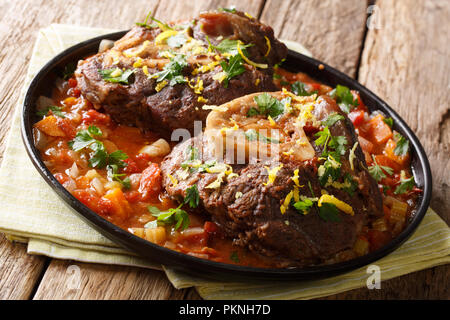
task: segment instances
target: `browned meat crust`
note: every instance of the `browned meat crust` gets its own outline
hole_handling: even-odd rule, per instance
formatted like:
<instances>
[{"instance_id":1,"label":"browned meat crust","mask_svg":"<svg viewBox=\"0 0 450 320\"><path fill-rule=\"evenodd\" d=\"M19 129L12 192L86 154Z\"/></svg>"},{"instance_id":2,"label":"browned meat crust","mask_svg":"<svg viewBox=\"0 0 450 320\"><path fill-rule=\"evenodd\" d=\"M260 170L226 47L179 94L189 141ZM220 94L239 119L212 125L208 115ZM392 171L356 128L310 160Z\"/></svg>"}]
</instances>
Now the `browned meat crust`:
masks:
<instances>
[{"instance_id":1,"label":"browned meat crust","mask_svg":"<svg viewBox=\"0 0 450 320\"><path fill-rule=\"evenodd\" d=\"M187 57L188 66L183 69L182 76L189 79L191 85L183 84L167 85L161 89L155 79L149 78L148 74L158 73L169 60L158 55L160 51L173 50L166 45L154 45L155 38L162 33L159 28L135 27L121 39L117 41L112 49L98 54L80 62L75 73L81 93L98 108L103 108L119 123L157 131L167 136L176 128L184 128L192 130L194 120L204 121L209 111L201 109L203 105L219 105L240 96L255 92L277 90L272 80L273 71L272 66L286 57L287 51L286 46L275 39L271 28L238 12L234 14L226 12L208 12L193 20L187 30L190 37L204 48L208 48L208 40L216 45L224 39L240 40L247 44L250 43L254 46L246 49L252 61L268 64L268 69L256 68L248 64L244 64L247 71L240 75L233 77L226 88L224 84L212 78L223 70L218 63L205 72L193 75L192 71L202 65L214 63L214 57L203 53ZM103 80L98 71L112 68L133 69L134 73L128 84L112 83ZM203 88L197 94L191 86L199 80L203 80ZM270 41L271 48L268 52L267 41ZM137 68L136 63L140 57L140 64ZM147 71L141 67L146 65Z\"/></svg>"},{"instance_id":2,"label":"browned meat crust","mask_svg":"<svg viewBox=\"0 0 450 320\"><path fill-rule=\"evenodd\" d=\"M227 236L233 239L236 245L245 247L267 258L275 267L303 266L326 263L331 263L354 258L353 247L358 236L371 219L382 214L381 196L376 184L367 171L364 156L358 145L355 152L354 170L350 170L349 149L342 158L342 174L349 173L358 181L359 187L352 196L344 190L332 187L325 188L328 192L351 206L355 212L353 216L341 213L339 222L325 221L320 217L316 205L305 216L290 206L283 215L279 209L289 192L293 189L294 185L292 178L297 168L300 195L308 197L320 197L322 188L319 182L317 159L322 152L321 148L315 146L316 158L309 161L297 162L287 158L282 158L283 165L276 175L275 181L271 184L266 185L268 178L266 166L271 164L230 165L238 176L225 181L216 189L206 188L218 177L217 173L200 172L194 168L186 179L180 179L175 186L168 175L177 176L177 171L181 170L189 155L190 145L201 151L201 163L207 163L214 159L207 147L206 137L196 137L175 147L161 165L165 188L172 197L180 201L184 198L186 188L197 184L202 206L211 216L212 220L221 226ZM334 100L322 95L317 101L314 112L319 120L326 119L328 115L334 112L342 114ZM329 127L333 135L345 136L348 140L350 148L357 141L352 124L347 119Z\"/></svg>"}]
</instances>

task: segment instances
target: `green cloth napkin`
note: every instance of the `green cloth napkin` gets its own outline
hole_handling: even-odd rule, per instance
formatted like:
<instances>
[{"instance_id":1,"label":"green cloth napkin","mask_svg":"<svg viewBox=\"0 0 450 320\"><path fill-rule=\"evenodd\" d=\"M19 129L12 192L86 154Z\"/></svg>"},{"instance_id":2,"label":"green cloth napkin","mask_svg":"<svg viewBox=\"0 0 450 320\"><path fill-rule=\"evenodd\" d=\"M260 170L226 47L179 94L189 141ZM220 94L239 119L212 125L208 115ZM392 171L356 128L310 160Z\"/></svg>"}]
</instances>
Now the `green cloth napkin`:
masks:
<instances>
[{"instance_id":1,"label":"green cloth napkin","mask_svg":"<svg viewBox=\"0 0 450 320\"><path fill-rule=\"evenodd\" d=\"M66 48L84 40L103 34L109 33L116 30L60 25L53 25L40 31L32 55L24 87L14 115L11 130L8 137L2 165L0 169L0 229L9 239L28 243L27 253L45 255L53 258L68 259L85 262L125 265L157 269L163 269L156 263L151 263L121 248L87 225L66 206L44 181L33 166L27 155L20 137L20 122L21 108L25 91L32 78L47 61ZM282 282L238 282L214 281L193 277L167 268L163 268L172 284L177 288L196 287L200 295L206 299L307 299L325 296L365 286L369 275L364 268L323 280ZM429 209L423 221L410 239L394 252L375 263L381 270L381 281L405 274L438 265L450 263L450 229L434 211ZM311 55L298 43L286 42L290 48Z\"/></svg>"}]
</instances>

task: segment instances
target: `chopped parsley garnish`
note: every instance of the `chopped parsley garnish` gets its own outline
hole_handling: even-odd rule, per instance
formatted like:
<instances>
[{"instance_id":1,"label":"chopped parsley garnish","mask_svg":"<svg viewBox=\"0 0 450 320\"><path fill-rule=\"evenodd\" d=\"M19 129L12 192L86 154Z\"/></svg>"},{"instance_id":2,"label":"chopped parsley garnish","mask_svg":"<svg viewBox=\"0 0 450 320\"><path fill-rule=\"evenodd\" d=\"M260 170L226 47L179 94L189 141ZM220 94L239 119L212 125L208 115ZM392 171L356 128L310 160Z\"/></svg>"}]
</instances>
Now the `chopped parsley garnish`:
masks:
<instances>
[{"instance_id":1,"label":"chopped parsley garnish","mask_svg":"<svg viewBox=\"0 0 450 320\"><path fill-rule=\"evenodd\" d=\"M319 208L319 217L323 219L323 220L327 222L329 221L336 222L340 222L339 213L339 211L335 205L331 203L323 202Z\"/></svg>"},{"instance_id":2,"label":"chopped parsley garnish","mask_svg":"<svg viewBox=\"0 0 450 320\"><path fill-rule=\"evenodd\" d=\"M319 93L318 92L317 90L316 90L312 92L309 92L306 88L305 84L299 81L297 81L291 85L291 89L294 94L298 96L308 96Z\"/></svg>"},{"instance_id":3,"label":"chopped parsley garnish","mask_svg":"<svg viewBox=\"0 0 450 320\"><path fill-rule=\"evenodd\" d=\"M226 12L231 13L236 13L236 9L233 5L232 7L226 8L220 8L217 10Z\"/></svg>"},{"instance_id":4,"label":"chopped parsley garnish","mask_svg":"<svg viewBox=\"0 0 450 320\"><path fill-rule=\"evenodd\" d=\"M157 217L157 225L174 225L174 229L176 230L180 229L182 231L189 227L190 221L189 217L186 211L182 210L181 205L176 208L171 208L166 211L161 211L157 208L152 206L147 206L148 210L153 216Z\"/></svg>"},{"instance_id":5,"label":"chopped parsley garnish","mask_svg":"<svg viewBox=\"0 0 450 320\"><path fill-rule=\"evenodd\" d=\"M331 178L331 181L337 181L339 178L341 174L341 168L340 170L341 165L340 163L330 156L328 156L325 162L320 166L318 170L319 178L319 182L323 188L328 183Z\"/></svg>"},{"instance_id":6,"label":"chopped parsley garnish","mask_svg":"<svg viewBox=\"0 0 450 320\"><path fill-rule=\"evenodd\" d=\"M403 194L413 189L415 185L415 181L413 176L407 179L405 176L404 170L403 172L402 170L401 176L400 183L396 188L394 192L394 194Z\"/></svg>"},{"instance_id":7,"label":"chopped parsley garnish","mask_svg":"<svg viewBox=\"0 0 450 320\"><path fill-rule=\"evenodd\" d=\"M248 110L247 116L249 117L257 115L267 115L275 118L284 113L285 108L283 101L280 101L271 95L267 93L263 93L263 94L256 96L254 99L258 106L258 109L253 107Z\"/></svg>"},{"instance_id":8,"label":"chopped parsley garnish","mask_svg":"<svg viewBox=\"0 0 450 320\"><path fill-rule=\"evenodd\" d=\"M134 23L138 26L144 27L148 29L151 29L156 27L159 26L161 30L174 30L169 25L158 20L152 16L151 15L151 10L146 17L145 21L142 23ZM155 22L156 24L155 26L154 24L150 25L148 24L149 19Z\"/></svg>"},{"instance_id":9,"label":"chopped parsley garnish","mask_svg":"<svg viewBox=\"0 0 450 320\"><path fill-rule=\"evenodd\" d=\"M404 156L408 153L409 149L409 141L404 138L400 133L395 133L394 135L394 139L396 143L396 146L394 150L395 155L400 156Z\"/></svg>"},{"instance_id":10,"label":"chopped parsley garnish","mask_svg":"<svg viewBox=\"0 0 450 320\"><path fill-rule=\"evenodd\" d=\"M340 156L344 155L346 151L347 140L345 136L332 136L329 130L328 125L324 129L316 133L315 136L318 137L315 141L316 146L323 146L323 150L321 156L324 157L330 155L339 162Z\"/></svg>"},{"instance_id":11,"label":"chopped parsley garnish","mask_svg":"<svg viewBox=\"0 0 450 320\"><path fill-rule=\"evenodd\" d=\"M340 85L337 85L335 89L329 93L335 99L341 110L347 113L349 113L353 108L358 106L359 104L358 99L354 99L353 95L348 87Z\"/></svg>"},{"instance_id":12,"label":"chopped parsley garnish","mask_svg":"<svg viewBox=\"0 0 450 320\"><path fill-rule=\"evenodd\" d=\"M90 158L89 163L92 167L99 168L103 168L108 165L116 165L119 167L125 167L127 164L123 161L129 157L122 151L118 150L110 154L108 154L102 142L94 138L96 136L101 137L103 132L97 127L92 125L86 130L82 130L78 132L76 136L73 140L68 142L70 148L77 152L88 149Z\"/></svg>"},{"instance_id":13,"label":"chopped parsley garnish","mask_svg":"<svg viewBox=\"0 0 450 320\"><path fill-rule=\"evenodd\" d=\"M238 54L231 57L230 58L228 62L224 61L223 60L220 64L225 74L225 77L223 81L224 87L227 88L228 86L229 81L234 77L239 75L245 72L246 70L241 55Z\"/></svg>"},{"instance_id":14,"label":"chopped parsley garnish","mask_svg":"<svg viewBox=\"0 0 450 320\"><path fill-rule=\"evenodd\" d=\"M387 118L384 118L383 121L391 128L393 127L394 121L391 117Z\"/></svg>"},{"instance_id":15,"label":"chopped parsley garnish","mask_svg":"<svg viewBox=\"0 0 450 320\"><path fill-rule=\"evenodd\" d=\"M98 71L102 78L104 80L108 82L115 83L125 84L129 84L130 77L133 73L134 75L134 70L129 69L124 71L118 68L113 68L115 69L105 69L103 70L99 69Z\"/></svg>"},{"instance_id":16,"label":"chopped parsley garnish","mask_svg":"<svg viewBox=\"0 0 450 320\"><path fill-rule=\"evenodd\" d=\"M63 71L62 74L63 80L67 80L72 77L76 69L77 65L75 62L70 62L65 66Z\"/></svg>"},{"instance_id":17,"label":"chopped parsley garnish","mask_svg":"<svg viewBox=\"0 0 450 320\"><path fill-rule=\"evenodd\" d=\"M299 211L304 214L308 213L311 208L313 207L314 203L311 199L307 198L305 198L302 200L294 203L294 207Z\"/></svg>"},{"instance_id":18,"label":"chopped parsley garnish","mask_svg":"<svg viewBox=\"0 0 450 320\"><path fill-rule=\"evenodd\" d=\"M185 55L181 54L177 54L175 57L171 58L169 63L164 66L163 70L154 74L149 77L156 78L158 83L166 80L170 86L174 86L176 84L186 83L187 81L182 74L184 68L188 66L187 60Z\"/></svg>"},{"instance_id":19,"label":"chopped parsley garnish","mask_svg":"<svg viewBox=\"0 0 450 320\"><path fill-rule=\"evenodd\" d=\"M239 45L244 54L246 54L246 53L245 49L254 45L252 44L242 45L244 44L238 42L241 40L237 40L225 39L222 41L216 46L212 45L209 41L209 39L207 39L209 43L209 47L218 51L223 54L223 53L227 53L233 55L238 55L239 53L237 48L239 43Z\"/></svg>"},{"instance_id":20,"label":"chopped parsley garnish","mask_svg":"<svg viewBox=\"0 0 450 320\"><path fill-rule=\"evenodd\" d=\"M198 207L199 203L199 192L196 184L186 189L186 195L184 199L184 204L190 204L188 205L192 208L194 208Z\"/></svg>"},{"instance_id":21,"label":"chopped parsley garnish","mask_svg":"<svg viewBox=\"0 0 450 320\"><path fill-rule=\"evenodd\" d=\"M273 138L267 137L263 135L262 135L254 129L250 129L246 131L245 130L244 134L247 140L250 141L260 141L266 143L270 143L279 144L280 142L280 140Z\"/></svg>"},{"instance_id":22,"label":"chopped parsley garnish","mask_svg":"<svg viewBox=\"0 0 450 320\"><path fill-rule=\"evenodd\" d=\"M358 184L352 177L349 173L345 173L344 176L344 185L343 190L347 192L350 196L353 196L358 187Z\"/></svg>"},{"instance_id":23,"label":"chopped parsley garnish","mask_svg":"<svg viewBox=\"0 0 450 320\"><path fill-rule=\"evenodd\" d=\"M236 263L239 263L240 261L240 260L236 251L232 251L234 252L231 252L230 256L230 260L231 260Z\"/></svg>"},{"instance_id":24,"label":"chopped parsley garnish","mask_svg":"<svg viewBox=\"0 0 450 320\"><path fill-rule=\"evenodd\" d=\"M326 120L322 121L322 125L329 127L333 126L335 123L341 120L343 120L345 119L344 116L341 115L336 112L334 112L330 114Z\"/></svg>"},{"instance_id":25,"label":"chopped parsley garnish","mask_svg":"<svg viewBox=\"0 0 450 320\"><path fill-rule=\"evenodd\" d=\"M47 116L50 111L56 116L63 118L65 118L65 116L63 112L62 111L63 108L62 107L54 106L50 106L45 109L37 112L36 114L41 117L43 117Z\"/></svg>"},{"instance_id":26,"label":"chopped parsley garnish","mask_svg":"<svg viewBox=\"0 0 450 320\"><path fill-rule=\"evenodd\" d=\"M116 181L120 183L121 183L125 190L126 189L130 189L131 187L131 181L129 177L122 179L120 178L126 176L125 174L119 174L119 165L115 164L111 164L107 166L107 176L110 181Z\"/></svg>"},{"instance_id":27,"label":"chopped parsley garnish","mask_svg":"<svg viewBox=\"0 0 450 320\"><path fill-rule=\"evenodd\" d=\"M374 163L373 165L368 167L368 170L371 176L378 182L384 178L386 178L387 177L384 171L389 175L392 175L394 171L392 168L385 166L381 166L377 163L374 155L372 155L372 158Z\"/></svg>"}]
</instances>

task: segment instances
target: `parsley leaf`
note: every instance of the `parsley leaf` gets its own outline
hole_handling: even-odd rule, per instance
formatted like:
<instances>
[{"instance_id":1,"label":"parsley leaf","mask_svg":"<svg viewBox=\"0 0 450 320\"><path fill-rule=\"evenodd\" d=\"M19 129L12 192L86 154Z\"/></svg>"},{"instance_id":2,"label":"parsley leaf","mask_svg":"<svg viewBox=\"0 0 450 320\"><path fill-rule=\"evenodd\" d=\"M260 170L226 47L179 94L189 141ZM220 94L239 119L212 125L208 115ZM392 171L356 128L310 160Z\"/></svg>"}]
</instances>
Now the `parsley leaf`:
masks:
<instances>
[{"instance_id":1,"label":"parsley leaf","mask_svg":"<svg viewBox=\"0 0 450 320\"><path fill-rule=\"evenodd\" d=\"M267 137L263 135L262 135L254 129L250 129L246 131L245 130L244 134L247 140L250 141L260 141L266 143L272 143L279 144L280 142L280 140L273 138Z\"/></svg>"},{"instance_id":2,"label":"parsley leaf","mask_svg":"<svg viewBox=\"0 0 450 320\"><path fill-rule=\"evenodd\" d=\"M220 42L217 46L212 45L210 42L210 48L214 49L220 52L221 53L227 53L233 55L238 55L239 53L237 49L238 43L239 43L241 49L246 56L246 52L245 49L254 45L252 44L242 45L244 44L238 42L241 40L238 40L224 39L224 40Z\"/></svg>"},{"instance_id":3,"label":"parsley leaf","mask_svg":"<svg viewBox=\"0 0 450 320\"><path fill-rule=\"evenodd\" d=\"M163 70L154 74L149 77L156 78L158 83L164 80L168 81L170 86L174 86L175 84L186 83L186 79L183 77L182 73L185 67L189 66L188 65L185 55L181 54L177 54L175 57L171 58L169 63L164 66Z\"/></svg>"},{"instance_id":4,"label":"parsley leaf","mask_svg":"<svg viewBox=\"0 0 450 320\"><path fill-rule=\"evenodd\" d=\"M125 84L129 84L129 79L132 74L134 74L134 70L129 69L124 71L118 68L114 68L116 69L105 69L103 70L99 69L98 71L102 78L104 80L108 82L115 83Z\"/></svg>"},{"instance_id":5,"label":"parsley leaf","mask_svg":"<svg viewBox=\"0 0 450 320\"><path fill-rule=\"evenodd\" d=\"M348 87L340 85L337 85L335 89L329 94L335 99L342 111L349 113L353 108L358 106L359 104L358 99L353 99L353 95Z\"/></svg>"},{"instance_id":6,"label":"parsley leaf","mask_svg":"<svg viewBox=\"0 0 450 320\"><path fill-rule=\"evenodd\" d=\"M329 130L328 125L324 129L316 133L315 136L318 137L315 141L316 146L323 146L322 157L326 157L326 156L330 155L339 162L340 156L345 154L346 150L345 146L348 144L347 139L343 136L332 136ZM328 148L332 150L328 152Z\"/></svg>"},{"instance_id":7,"label":"parsley leaf","mask_svg":"<svg viewBox=\"0 0 450 320\"><path fill-rule=\"evenodd\" d=\"M231 260L236 263L239 263L240 261L240 260L236 251L232 251L234 252L231 252L230 256L230 260Z\"/></svg>"},{"instance_id":8,"label":"parsley leaf","mask_svg":"<svg viewBox=\"0 0 450 320\"><path fill-rule=\"evenodd\" d=\"M383 121L391 128L393 127L394 121L391 117L387 118L384 118Z\"/></svg>"},{"instance_id":9,"label":"parsley leaf","mask_svg":"<svg viewBox=\"0 0 450 320\"><path fill-rule=\"evenodd\" d=\"M63 80L67 80L72 77L77 67L77 64L74 62L70 62L65 66L63 71L62 74Z\"/></svg>"},{"instance_id":10,"label":"parsley leaf","mask_svg":"<svg viewBox=\"0 0 450 320\"><path fill-rule=\"evenodd\" d=\"M63 112L62 111L63 108L62 107L54 106L50 106L45 109L37 112L36 114L41 117L45 117L51 111L54 115L59 117L61 118L65 118L65 116Z\"/></svg>"},{"instance_id":11,"label":"parsley leaf","mask_svg":"<svg viewBox=\"0 0 450 320\"><path fill-rule=\"evenodd\" d=\"M334 204L323 202L319 208L319 217L323 219L325 221L340 222L339 214L339 210L337 208Z\"/></svg>"},{"instance_id":12,"label":"parsley leaf","mask_svg":"<svg viewBox=\"0 0 450 320\"><path fill-rule=\"evenodd\" d=\"M225 74L226 75L224 81L223 79L224 87L227 88L228 84L230 80L234 77L239 75L245 72L246 70L243 64L243 60L240 54L232 56L229 60L228 63L226 61L222 61L220 64Z\"/></svg>"},{"instance_id":13,"label":"parsley leaf","mask_svg":"<svg viewBox=\"0 0 450 320\"><path fill-rule=\"evenodd\" d=\"M284 103L275 98L271 95L267 93L264 93L255 97L254 96L254 101L258 104L258 109L251 107L246 115L249 117L256 115L270 115L273 119L284 113L285 108L284 107Z\"/></svg>"},{"instance_id":14,"label":"parsley leaf","mask_svg":"<svg viewBox=\"0 0 450 320\"><path fill-rule=\"evenodd\" d=\"M85 149L90 149L90 154L89 162L92 167L101 168L105 167L109 164L117 165L119 167L125 167L127 164L123 161L129 157L122 151L118 150L110 154L108 154L102 142L94 138L94 136L102 137L102 131L97 127L92 125L86 130L82 130L78 132L73 140L68 142L69 147L75 151L78 152Z\"/></svg>"},{"instance_id":15,"label":"parsley leaf","mask_svg":"<svg viewBox=\"0 0 450 320\"><path fill-rule=\"evenodd\" d=\"M120 174L118 173L119 169L119 166L115 164L111 164L107 166L107 176L110 181L116 181L122 184L125 190L126 189L130 189L131 187L131 181L129 177L124 178L126 179L122 179L120 178L126 175L124 174Z\"/></svg>"},{"instance_id":16,"label":"parsley leaf","mask_svg":"<svg viewBox=\"0 0 450 320\"><path fill-rule=\"evenodd\" d=\"M413 176L411 176L411 177L407 179L404 177L401 177L400 182L400 183L396 188L394 192L394 194L403 194L413 189L415 185L415 181ZM404 175L404 172L402 172L402 176Z\"/></svg>"},{"instance_id":17,"label":"parsley leaf","mask_svg":"<svg viewBox=\"0 0 450 320\"><path fill-rule=\"evenodd\" d=\"M311 199L307 198L304 198L304 199L295 203L294 202L294 207L299 211L304 214L307 214L312 207L313 207L314 203Z\"/></svg>"},{"instance_id":18,"label":"parsley leaf","mask_svg":"<svg viewBox=\"0 0 450 320\"><path fill-rule=\"evenodd\" d=\"M349 186L346 186L342 189L345 191L351 196L353 196L358 187L358 184L352 177L349 173L345 173L344 176L344 184Z\"/></svg>"},{"instance_id":19,"label":"parsley leaf","mask_svg":"<svg viewBox=\"0 0 450 320\"><path fill-rule=\"evenodd\" d=\"M394 135L394 139L396 143L396 146L394 150L395 155L400 156L404 156L408 153L409 149L409 141L404 138L400 133L395 133Z\"/></svg>"},{"instance_id":20,"label":"parsley leaf","mask_svg":"<svg viewBox=\"0 0 450 320\"><path fill-rule=\"evenodd\" d=\"M318 92L317 90L316 90L312 92L309 92L306 88L305 84L299 81L297 81L291 85L291 89L294 94L298 96L308 96L319 93Z\"/></svg>"},{"instance_id":21,"label":"parsley leaf","mask_svg":"<svg viewBox=\"0 0 450 320\"><path fill-rule=\"evenodd\" d=\"M232 6L228 8L220 8L217 10L226 12L231 13L236 13L236 8L233 6Z\"/></svg>"},{"instance_id":22,"label":"parsley leaf","mask_svg":"<svg viewBox=\"0 0 450 320\"><path fill-rule=\"evenodd\" d=\"M394 171L393 170L392 168L385 166L381 166L377 163L374 155L372 155L373 160L374 164L371 166L369 166L368 170L371 176L378 182L384 178L386 178L387 177L383 170L389 175L392 175Z\"/></svg>"},{"instance_id":23,"label":"parsley leaf","mask_svg":"<svg viewBox=\"0 0 450 320\"><path fill-rule=\"evenodd\" d=\"M184 204L190 204L188 205L192 208L194 208L198 207L199 203L199 192L196 184L186 189L186 195L184 199Z\"/></svg>"},{"instance_id":24,"label":"parsley leaf","mask_svg":"<svg viewBox=\"0 0 450 320\"><path fill-rule=\"evenodd\" d=\"M157 223L164 225L174 225L174 229L176 230L180 229L182 231L189 227L190 221L189 217L186 211L182 210L181 205L176 208L171 208L167 211L161 211L157 208L152 206L147 207L149 211L153 216L157 217Z\"/></svg>"},{"instance_id":25,"label":"parsley leaf","mask_svg":"<svg viewBox=\"0 0 450 320\"><path fill-rule=\"evenodd\" d=\"M322 121L322 125L329 127L333 126L335 123L341 120L343 120L345 119L344 116L341 115L336 112L333 112L328 116L326 120Z\"/></svg>"},{"instance_id":26,"label":"parsley leaf","mask_svg":"<svg viewBox=\"0 0 450 320\"><path fill-rule=\"evenodd\" d=\"M318 172L319 178L319 182L323 188L327 184L329 180L334 181L338 180L341 174L341 164L334 159L329 156L328 156L326 161L320 166L319 167Z\"/></svg>"}]
</instances>

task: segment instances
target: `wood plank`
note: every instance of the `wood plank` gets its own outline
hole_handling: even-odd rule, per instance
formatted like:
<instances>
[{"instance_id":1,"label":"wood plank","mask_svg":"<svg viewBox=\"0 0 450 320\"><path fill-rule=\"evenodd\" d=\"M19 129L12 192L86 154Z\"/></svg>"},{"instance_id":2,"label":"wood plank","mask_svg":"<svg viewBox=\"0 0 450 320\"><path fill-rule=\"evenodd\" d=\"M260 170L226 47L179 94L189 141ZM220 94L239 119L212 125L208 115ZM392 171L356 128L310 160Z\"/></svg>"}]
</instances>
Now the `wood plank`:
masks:
<instances>
[{"instance_id":1,"label":"wood plank","mask_svg":"<svg viewBox=\"0 0 450 320\"><path fill-rule=\"evenodd\" d=\"M72 275L67 272L68 267L75 263L64 261L52 260L36 292L35 299L180 299L184 298L195 299L200 298L194 289L178 290L174 289L162 272L135 268L86 264L75 264L80 266L82 277L82 285L79 290L74 290L64 284L71 279ZM64 7L69 9L64 12L73 12L73 16L68 17L66 13L56 16L54 12L62 12L60 3L54 1L46 11L53 11L53 13L35 12L39 19L52 22L127 29L134 21L143 21L148 11L152 10L157 17L163 19L179 19L186 18L196 15L199 11L211 8L228 7L232 1L200 1L193 3L174 1L165 1L158 5L157 1L143 1L135 2L116 1L112 3L108 1L102 1L93 6L94 12L84 10L87 6L87 0L64 3ZM244 3L240 9L257 15L262 8L263 0L253 0ZM48 13L51 17L45 17ZM97 20L97 16L102 16Z\"/></svg>"},{"instance_id":2,"label":"wood plank","mask_svg":"<svg viewBox=\"0 0 450 320\"><path fill-rule=\"evenodd\" d=\"M129 267L94 264L81 263L72 261L52 260L34 297L35 300L56 299L78 299L82 300L87 299L103 300L104 299L124 300L135 299L144 300L177 299L184 299L188 294L191 299L196 296L188 290L176 290L168 281L164 273L160 271Z\"/></svg>"},{"instance_id":3,"label":"wood plank","mask_svg":"<svg viewBox=\"0 0 450 320\"><path fill-rule=\"evenodd\" d=\"M42 274L45 269L48 258L41 256L32 256L27 254L25 245L21 244L12 244L2 235L0 235L0 300L13 299L29 299L35 286L39 281Z\"/></svg>"},{"instance_id":4,"label":"wood plank","mask_svg":"<svg viewBox=\"0 0 450 320\"><path fill-rule=\"evenodd\" d=\"M355 76L365 29L367 2L359 0L323 0L319 1L313 0L267 0L260 20L272 26L279 38L300 42L311 51L314 57L346 73L351 76Z\"/></svg>"},{"instance_id":5,"label":"wood plank","mask_svg":"<svg viewBox=\"0 0 450 320\"><path fill-rule=\"evenodd\" d=\"M368 32L363 52L359 74L359 81L381 97L402 116L419 138L427 153L431 164L433 175L433 194L431 206L448 224L450 220L450 164L448 157L450 150L450 112L448 95L450 67L448 63L450 59L450 47L448 43L448 33L450 17L450 3L446 1L429 1L419 2L410 0L402 1L380 0L376 2L381 20L381 29L373 29ZM374 290L360 289L334 296L333 298L359 298L384 299L388 298L405 299L450 299L448 280L450 276L450 265L425 270L393 279L382 284L382 290Z\"/></svg>"},{"instance_id":6,"label":"wood plank","mask_svg":"<svg viewBox=\"0 0 450 320\"><path fill-rule=\"evenodd\" d=\"M433 174L433 195L432 206L448 224L450 220L450 164L448 157L450 150L450 109L448 96L450 67L450 47L448 43L448 33L450 17L450 1L427 1L419 3L411 0L401 1L389 1L379 0L378 4L382 25L382 29L375 29L368 32L359 75L360 82L376 93L400 114L419 138L426 151L430 161Z\"/></svg>"},{"instance_id":7,"label":"wood plank","mask_svg":"<svg viewBox=\"0 0 450 320\"><path fill-rule=\"evenodd\" d=\"M246 12L256 17L259 16L260 12L262 9L264 2L263 0L254 0L242 1L239 3L233 0L203 0L189 1L167 0L165 1L161 1L155 14L157 17L174 21L186 19L196 16L199 12L221 8L226 8L236 6L236 9Z\"/></svg>"}]
</instances>

